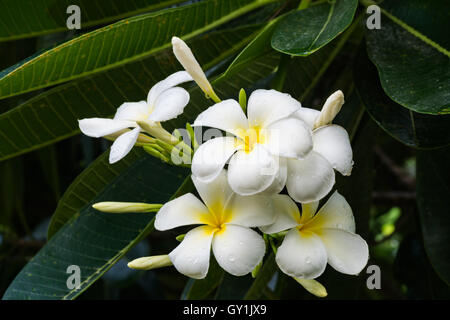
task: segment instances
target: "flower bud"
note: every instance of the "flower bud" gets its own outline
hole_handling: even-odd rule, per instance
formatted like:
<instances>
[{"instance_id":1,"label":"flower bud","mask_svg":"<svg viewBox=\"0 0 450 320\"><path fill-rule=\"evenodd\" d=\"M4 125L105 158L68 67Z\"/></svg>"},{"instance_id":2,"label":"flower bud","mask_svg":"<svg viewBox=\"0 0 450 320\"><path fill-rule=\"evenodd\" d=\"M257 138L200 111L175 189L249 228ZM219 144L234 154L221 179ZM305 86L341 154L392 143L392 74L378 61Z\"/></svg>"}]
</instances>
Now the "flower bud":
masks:
<instances>
[{"instance_id":1,"label":"flower bud","mask_svg":"<svg viewBox=\"0 0 450 320\"><path fill-rule=\"evenodd\" d=\"M339 112L341 108L344 103L344 95L342 91L338 90L328 97L321 111L314 124L314 128L316 128L330 124Z\"/></svg>"},{"instance_id":2,"label":"flower bud","mask_svg":"<svg viewBox=\"0 0 450 320\"><path fill-rule=\"evenodd\" d=\"M204 72L196 59L193 54L191 50L184 41L177 37L172 37L172 41L173 51L177 59L191 76L201 89L211 98L216 102L220 102L220 100L214 91Z\"/></svg>"},{"instance_id":3,"label":"flower bud","mask_svg":"<svg viewBox=\"0 0 450 320\"><path fill-rule=\"evenodd\" d=\"M307 291L316 296L322 298L327 296L327 292L325 287L320 283L317 281L313 279L305 279L297 278L295 277L294 279L307 290Z\"/></svg>"},{"instance_id":4,"label":"flower bud","mask_svg":"<svg viewBox=\"0 0 450 320\"><path fill-rule=\"evenodd\" d=\"M142 257L134 260L128 263L128 267L133 269L142 270L149 270L164 267L173 265L168 255L158 255L156 256Z\"/></svg>"},{"instance_id":5,"label":"flower bud","mask_svg":"<svg viewBox=\"0 0 450 320\"><path fill-rule=\"evenodd\" d=\"M92 205L93 208L99 211L111 213L117 213L138 212L154 212L160 209L163 205L159 204L135 203L131 202L100 202Z\"/></svg>"}]
</instances>

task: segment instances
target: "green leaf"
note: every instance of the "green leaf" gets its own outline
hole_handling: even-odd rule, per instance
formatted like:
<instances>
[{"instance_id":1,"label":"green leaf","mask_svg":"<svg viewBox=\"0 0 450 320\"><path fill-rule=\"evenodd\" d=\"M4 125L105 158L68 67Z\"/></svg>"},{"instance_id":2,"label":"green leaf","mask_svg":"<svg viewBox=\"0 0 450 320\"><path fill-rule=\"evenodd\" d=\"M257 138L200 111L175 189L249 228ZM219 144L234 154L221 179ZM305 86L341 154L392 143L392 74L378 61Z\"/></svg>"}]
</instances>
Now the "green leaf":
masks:
<instances>
[{"instance_id":1,"label":"green leaf","mask_svg":"<svg viewBox=\"0 0 450 320\"><path fill-rule=\"evenodd\" d=\"M171 38L175 35L188 39L207 31L274 0L207 0L190 5L137 16L93 31L66 42L35 57L22 62L0 73L0 98L7 97L49 86L90 75L95 72L105 71L141 59L171 46Z\"/></svg>"},{"instance_id":2,"label":"green leaf","mask_svg":"<svg viewBox=\"0 0 450 320\"><path fill-rule=\"evenodd\" d=\"M75 215L61 228L23 269L11 284L2 299L71 299L76 297L95 281L116 262L134 245L153 229L153 220L154 214L110 214L98 212L90 206L94 203L102 201L127 201L157 203L164 203L171 197L188 174L188 170L177 167L168 166L153 158L141 152L141 156L128 168L109 185ZM69 276L66 271L70 265L76 265L80 267L81 273L81 286L79 290L69 289L66 283Z\"/></svg>"},{"instance_id":3,"label":"green leaf","mask_svg":"<svg viewBox=\"0 0 450 320\"><path fill-rule=\"evenodd\" d=\"M355 21L353 25L344 33L326 46L323 49L305 57L291 57L287 63L286 72L286 78L284 82L283 91L288 92L294 97L302 102L309 97L313 90L319 82L323 75L339 53L340 53L357 26L357 21Z\"/></svg>"},{"instance_id":4,"label":"green leaf","mask_svg":"<svg viewBox=\"0 0 450 320\"><path fill-rule=\"evenodd\" d=\"M145 98L153 85L173 72L180 70L180 66L173 55L171 49L166 49L137 62L132 63L76 81L70 82L47 91L27 101L6 113L0 115L0 161L56 142L79 133L78 119L94 117L111 117L119 106L126 101L139 101ZM234 54L245 45L259 28L259 24L228 30L210 33L191 40L189 44L194 51L199 62L207 69L224 59Z\"/></svg>"},{"instance_id":5,"label":"green leaf","mask_svg":"<svg viewBox=\"0 0 450 320\"><path fill-rule=\"evenodd\" d=\"M128 156L117 163L113 165L109 165L109 151L104 153L99 157L75 179L66 191L61 199L55 212L52 217L48 229L47 236L49 240L67 221L73 217L77 217L84 206L92 201L98 194L102 190L106 187L132 165L139 157L143 153L133 150Z\"/></svg>"},{"instance_id":6,"label":"green leaf","mask_svg":"<svg viewBox=\"0 0 450 320\"><path fill-rule=\"evenodd\" d=\"M420 113L433 114L450 114L450 41L448 35L449 25L448 14L450 10L450 1L432 0L427 1L417 0L402 1L386 0L380 4L383 15L381 19L381 29L366 30L367 48L370 58L377 67L383 89L390 98L399 104L409 109Z\"/></svg>"},{"instance_id":7,"label":"green leaf","mask_svg":"<svg viewBox=\"0 0 450 320\"><path fill-rule=\"evenodd\" d=\"M450 200L449 196L450 192L450 148L441 148L441 149L430 151L419 151L417 157L417 200L425 248L429 259L433 267L439 276L449 285L450 283L450 276L448 271L450 270L450 252L449 248L450 238L450 221L449 216Z\"/></svg>"},{"instance_id":8,"label":"green leaf","mask_svg":"<svg viewBox=\"0 0 450 320\"><path fill-rule=\"evenodd\" d=\"M221 283L225 273L223 269L221 268L213 257L210 258L210 264L207 276L203 279L199 280L190 279L186 285L181 297L182 300L198 300L207 299L208 297L219 285Z\"/></svg>"},{"instance_id":9,"label":"green leaf","mask_svg":"<svg viewBox=\"0 0 450 320\"><path fill-rule=\"evenodd\" d=\"M313 53L328 43L345 30L349 26L353 19L358 4L358 0L335 0L311 6L306 9L293 12L285 17L278 25L275 29L272 39L272 47L281 52L292 55L306 56Z\"/></svg>"},{"instance_id":10,"label":"green leaf","mask_svg":"<svg viewBox=\"0 0 450 320\"><path fill-rule=\"evenodd\" d=\"M450 115L435 116L418 113L405 108L391 100L384 92L378 79L376 69L367 57L363 47L359 53L354 70L355 84L361 99L366 109L378 125L389 134L399 141L409 146L419 148L434 148L450 144Z\"/></svg>"},{"instance_id":11,"label":"green leaf","mask_svg":"<svg viewBox=\"0 0 450 320\"><path fill-rule=\"evenodd\" d=\"M9 41L22 38L32 37L57 32L68 31L66 23L68 18L71 14L66 14L67 8L71 5L75 5L79 6L81 14L81 27L85 28L100 24L104 24L116 20L142 13L160 9L178 3L183 2L183 0L140 0L134 1L112 0L107 2L100 0L42 0L38 1L28 0L5 0L0 3L0 41Z\"/></svg>"}]
</instances>

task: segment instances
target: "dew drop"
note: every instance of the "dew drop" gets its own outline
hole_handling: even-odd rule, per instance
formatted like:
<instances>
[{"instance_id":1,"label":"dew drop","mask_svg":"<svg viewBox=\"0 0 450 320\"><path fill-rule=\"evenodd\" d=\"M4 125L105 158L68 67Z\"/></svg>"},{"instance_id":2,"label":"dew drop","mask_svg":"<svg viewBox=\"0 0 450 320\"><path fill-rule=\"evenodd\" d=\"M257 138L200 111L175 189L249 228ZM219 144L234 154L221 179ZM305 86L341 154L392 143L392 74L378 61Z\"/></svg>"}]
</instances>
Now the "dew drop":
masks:
<instances>
[{"instance_id":1,"label":"dew drop","mask_svg":"<svg viewBox=\"0 0 450 320\"><path fill-rule=\"evenodd\" d=\"M311 264L311 260L310 257L306 257L305 261L307 264Z\"/></svg>"},{"instance_id":2,"label":"dew drop","mask_svg":"<svg viewBox=\"0 0 450 320\"><path fill-rule=\"evenodd\" d=\"M234 262L235 261L235 257L231 255L229 257L229 261L232 262Z\"/></svg>"}]
</instances>

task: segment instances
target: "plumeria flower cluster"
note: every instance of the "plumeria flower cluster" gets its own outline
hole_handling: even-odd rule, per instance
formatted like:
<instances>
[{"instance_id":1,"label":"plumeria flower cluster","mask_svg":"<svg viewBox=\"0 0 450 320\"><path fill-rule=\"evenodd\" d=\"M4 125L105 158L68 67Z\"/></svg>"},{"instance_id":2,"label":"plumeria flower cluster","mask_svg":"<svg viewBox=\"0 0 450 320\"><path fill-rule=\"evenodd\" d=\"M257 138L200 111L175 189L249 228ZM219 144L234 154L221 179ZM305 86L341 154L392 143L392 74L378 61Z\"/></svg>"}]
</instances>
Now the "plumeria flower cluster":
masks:
<instances>
[{"instance_id":1,"label":"plumeria flower cluster","mask_svg":"<svg viewBox=\"0 0 450 320\"><path fill-rule=\"evenodd\" d=\"M147 152L155 155L154 144L167 147L157 151L171 151L183 142L163 129L160 123L180 115L189 101L188 91L176 85L193 80L216 103L199 114L191 126L187 123L187 128L198 127L214 128L224 132L224 136L211 139L193 147L194 152L191 167L191 178L199 197L189 192L162 205L156 204L104 202L95 204L94 208L106 212L156 212L155 228L161 231L191 225L193 229L176 238L182 242L167 255L144 257L129 262L129 268L147 270L172 265L181 273L196 280L207 276L212 252L217 263L230 274L240 276L250 273L255 277L268 250L273 249L280 270L292 277L309 291L318 296L326 296L326 290L315 278L320 276L328 264L339 272L354 275L359 274L368 262L368 245L355 231L355 222L351 208L343 196L335 191L319 209L319 202L329 194L335 184L335 170L345 176L352 174L353 158L349 135L344 128L332 123L344 103L344 94L340 91L333 93L326 101L321 111L302 107L300 103L288 94L274 90L256 89L246 100L245 91L241 90L239 101L231 99L221 101L186 43L175 36L172 40L174 54L186 71L176 72L150 89L146 102L126 103L119 107L113 119L84 119L80 121L80 130L89 136L113 139L110 156L110 163L118 161L128 153L134 145L142 145ZM296 202L302 204L300 210ZM286 187L287 194L282 193Z\"/></svg>"}]
</instances>

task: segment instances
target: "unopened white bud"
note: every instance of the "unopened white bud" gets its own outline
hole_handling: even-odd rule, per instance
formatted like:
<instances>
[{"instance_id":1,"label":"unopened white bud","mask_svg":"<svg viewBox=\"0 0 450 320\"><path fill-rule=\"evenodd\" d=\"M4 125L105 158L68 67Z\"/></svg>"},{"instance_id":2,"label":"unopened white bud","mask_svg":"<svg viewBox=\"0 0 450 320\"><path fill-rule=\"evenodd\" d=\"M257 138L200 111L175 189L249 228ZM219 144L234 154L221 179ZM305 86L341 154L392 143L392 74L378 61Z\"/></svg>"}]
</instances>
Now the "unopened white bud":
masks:
<instances>
[{"instance_id":1,"label":"unopened white bud","mask_svg":"<svg viewBox=\"0 0 450 320\"><path fill-rule=\"evenodd\" d=\"M160 204L134 203L135 202L100 202L92 205L94 209L104 212L113 213L141 212L154 212L160 209L163 206Z\"/></svg>"},{"instance_id":2,"label":"unopened white bud","mask_svg":"<svg viewBox=\"0 0 450 320\"><path fill-rule=\"evenodd\" d=\"M216 102L220 102L220 100L214 91L204 72L193 54L191 50L184 41L177 37L172 37L172 43L174 55L184 68L191 76L201 89L211 98Z\"/></svg>"},{"instance_id":3,"label":"unopened white bud","mask_svg":"<svg viewBox=\"0 0 450 320\"><path fill-rule=\"evenodd\" d=\"M344 103L344 95L342 91L338 90L328 97L321 111L314 124L314 128L316 128L330 124L341 109L341 108Z\"/></svg>"},{"instance_id":4,"label":"unopened white bud","mask_svg":"<svg viewBox=\"0 0 450 320\"><path fill-rule=\"evenodd\" d=\"M164 267L173 265L168 255L158 255L156 256L142 257L134 260L128 263L128 267L133 269L142 270L149 270Z\"/></svg>"},{"instance_id":5,"label":"unopened white bud","mask_svg":"<svg viewBox=\"0 0 450 320\"><path fill-rule=\"evenodd\" d=\"M327 293L326 289L322 284L317 281L313 279L309 279L293 278L309 292L314 295L318 297L326 297Z\"/></svg>"}]
</instances>

